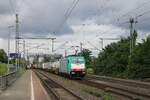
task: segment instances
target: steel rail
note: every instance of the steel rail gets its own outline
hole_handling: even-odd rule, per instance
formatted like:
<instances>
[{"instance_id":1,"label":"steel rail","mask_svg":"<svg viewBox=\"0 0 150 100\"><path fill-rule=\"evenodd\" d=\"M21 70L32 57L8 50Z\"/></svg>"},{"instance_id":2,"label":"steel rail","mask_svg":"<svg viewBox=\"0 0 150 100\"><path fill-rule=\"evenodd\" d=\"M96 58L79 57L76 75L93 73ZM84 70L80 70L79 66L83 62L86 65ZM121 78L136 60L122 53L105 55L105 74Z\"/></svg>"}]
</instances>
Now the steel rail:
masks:
<instances>
[{"instance_id":1,"label":"steel rail","mask_svg":"<svg viewBox=\"0 0 150 100\"><path fill-rule=\"evenodd\" d=\"M35 71L34 70L35 73L41 81L43 84L48 93L52 94L56 100L61 100L61 99L59 95L57 95L56 91L53 90L49 85L50 84L45 83L47 82L43 80L43 78L38 74L40 73L38 73Z\"/></svg>"},{"instance_id":2,"label":"steel rail","mask_svg":"<svg viewBox=\"0 0 150 100\"><path fill-rule=\"evenodd\" d=\"M41 75L54 83L63 89L68 92L73 96L79 100L85 100L83 98L77 95L69 89L65 88L64 86L53 80L45 74L41 72L37 71L36 72L37 74L41 74ZM61 96L60 95L59 96L57 92L52 89L52 90L55 94L56 95L60 97L56 97L59 99L57 100L62 100ZM49 84L48 84L47 85L51 85ZM51 86L47 86L49 87Z\"/></svg>"}]
</instances>

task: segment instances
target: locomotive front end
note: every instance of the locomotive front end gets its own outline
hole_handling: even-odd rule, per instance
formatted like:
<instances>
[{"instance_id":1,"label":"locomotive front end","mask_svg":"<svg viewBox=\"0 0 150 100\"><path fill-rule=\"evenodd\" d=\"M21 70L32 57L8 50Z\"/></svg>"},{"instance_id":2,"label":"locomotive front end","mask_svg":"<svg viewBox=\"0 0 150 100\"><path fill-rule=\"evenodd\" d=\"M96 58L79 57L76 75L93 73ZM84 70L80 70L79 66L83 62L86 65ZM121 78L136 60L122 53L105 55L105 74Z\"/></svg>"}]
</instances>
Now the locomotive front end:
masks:
<instances>
[{"instance_id":1,"label":"locomotive front end","mask_svg":"<svg viewBox=\"0 0 150 100\"><path fill-rule=\"evenodd\" d=\"M71 59L71 72L70 73L72 77L84 77L86 74L86 69L84 57L75 57Z\"/></svg>"}]
</instances>

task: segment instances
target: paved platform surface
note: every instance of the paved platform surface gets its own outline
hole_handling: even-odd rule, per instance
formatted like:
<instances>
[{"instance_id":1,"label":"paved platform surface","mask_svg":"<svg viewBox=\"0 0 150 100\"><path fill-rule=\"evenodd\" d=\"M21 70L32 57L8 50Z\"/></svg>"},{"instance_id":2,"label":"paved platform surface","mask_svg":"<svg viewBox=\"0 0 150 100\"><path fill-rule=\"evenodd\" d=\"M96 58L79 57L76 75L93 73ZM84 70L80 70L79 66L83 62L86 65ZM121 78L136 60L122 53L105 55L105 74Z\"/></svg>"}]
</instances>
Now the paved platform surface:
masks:
<instances>
[{"instance_id":1,"label":"paved platform surface","mask_svg":"<svg viewBox=\"0 0 150 100\"><path fill-rule=\"evenodd\" d=\"M50 99L47 93L41 84L39 80L33 71L29 70L28 70L9 87L5 90L0 93L0 100L50 100Z\"/></svg>"}]
</instances>

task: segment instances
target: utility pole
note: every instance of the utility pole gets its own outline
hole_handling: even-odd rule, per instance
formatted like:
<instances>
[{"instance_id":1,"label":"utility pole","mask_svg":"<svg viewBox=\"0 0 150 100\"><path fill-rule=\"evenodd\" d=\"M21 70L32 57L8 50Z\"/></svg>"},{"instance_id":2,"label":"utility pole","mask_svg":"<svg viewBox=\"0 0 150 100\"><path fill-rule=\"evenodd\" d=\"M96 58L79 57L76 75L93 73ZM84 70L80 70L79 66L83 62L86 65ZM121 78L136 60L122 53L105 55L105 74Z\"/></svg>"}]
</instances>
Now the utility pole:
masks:
<instances>
[{"instance_id":1,"label":"utility pole","mask_svg":"<svg viewBox=\"0 0 150 100\"><path fill-rule=\"evenodd\" d=\"M25 49L26 43L25 45L25 40L23 40L23 53L24 51L23 57L25 60L25 55L26 51L25 53L26 47Z\"/></svg>"},{"instance_id":2,"label":"utility pole","mask_svg":"<svg viewBox=\"0 0 150 100\"><path fill-rule=\"evenodd\" d=\"M18 16L19 16L17 12L16 15L16 39L15 37L16 41L16 42L15 46L16 44L15 51L17 54L19 56L19 20ZM19 63L18 59L19 57L17 57L16 64L17 72L19 67Z\"/></svg>"},{"instance_id":3,"label":"utility pole","mask_svg":"<svg viewBox=\"0 0 150 100\"><path fill-rule=\"evenodd\" d=\"M101 42L101 50L103 50L103 38L100 38Z\"/></svg>"},{"instance_id":4,"label":"utility pole","mask_svg":"<svg viewBox=\"0 0 150 100\"><path fill-rule=\"evenodd\" d=\"M25 45L26 47L25 40L23 40L23 53L24 51L23 56L24 60L23 58L24 64L23 62L24 65L24 69L26 66L26 62L25 55L26 51L24 50L26 50Z\"/></svg>"},{"instance_id":5,"label":"utility pole","mask_svg":"<svg viewBox=\"0 0 150 100\"><path fill-rule=\"evenodd\" d=\"M24 57L23 55L24 61L24 69L26 66L26 61L25 57L26 53L26 43L24 39L23 41L23 45Z\"/></svg>"},{"instance_id":6,"label":"utility pole","mask_svg":"<svg viewBox=\"0 0 150 100\"><path fill-rule=\"evenodd\" d=\"M10 53L10 37L11 31L10 30L10 26L7 28L9 28L8 39L8 60L7 65L8 71L7 71L9 74L10 70L9 65Z\"/></svg>"},{"instance_id":7,"label":"utility pole","mask_svg":"<svg viewBox=\"0 0 150 100\"><path fill-rule=\"evenodd\" d=\"M54 51L54 40L57 38L51 38L52 42L52 54Z\"/></svg>"},{"instance_id":8,"label":"utility pole","mask_svg":"<svg viewBox=\"0 0 150 100\"><path fill-rule=\"evenodd\" d=\"M10 59L9 61L10 57L10 42L11 32L11 28L15 26L8 26L9 31L8 36L8 62L7 62L8 74L10 71L9 65Z\"/></svg>"},{"instance_id":9,"label":"utility pole","mask_svg":"<svg viewBox=\"0 0 150 100\"><path fill-rule=\"evenodd\" d=\"M67 49L65 49L65 58L67 55Z\"/></svg>"},{"instance_id":10,"label":"utility pole","mask_svg":"<svg viewBox=\"0 0 150 100\"><path fill-rule=\"evenodd\" d=\"M29 59L30 61L29 57L29 53L28 48L26 52L27 58L27 66L29 66Z\"/></svg>"},{"instance_id":11,"label":"utility pole","mask_svg":"<svg viewBox=\"0 0 150 100\"><path fill-rule=\"evenodd\" d=\"M80 42L80 52L82 52L83 48L83 44L84 43Z\"/></svg>"},{"instance_id":12,"label":"utility pole","mask_svg":"<svg viewBox=\"0 0 150 100\"><path fill-rule=\"evenodd\" d=\"M20 15L16 14L16 50L15 48L16 53L19 53L19 20L18 16Z\"/></svg>"},{"instance_id":13,"label":"utility pole","mask_svg":"<svg viewBox=\"0 0 150 100\"><path fill-rule=\"evenodd\" d=\"M133 37L134 39L133 34L133 24L138 22L133 19L135 18L130 18L129 22L130 24L130 55L132 55L134 46L134 40Z\"/></svg>"}]
</instances>

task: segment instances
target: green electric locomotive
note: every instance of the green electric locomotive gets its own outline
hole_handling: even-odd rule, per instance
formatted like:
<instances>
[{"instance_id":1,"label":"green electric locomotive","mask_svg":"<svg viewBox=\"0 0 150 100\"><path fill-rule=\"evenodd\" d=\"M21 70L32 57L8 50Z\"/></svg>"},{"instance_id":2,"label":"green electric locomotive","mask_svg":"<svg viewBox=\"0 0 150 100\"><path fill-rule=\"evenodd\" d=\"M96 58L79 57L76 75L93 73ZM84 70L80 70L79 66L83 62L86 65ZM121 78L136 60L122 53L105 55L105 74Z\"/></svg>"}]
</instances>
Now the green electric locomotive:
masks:
<instances>
[{"instance_id":1,"label":"green electric locomotive","mask_svg":"<svg viewBox=\"0 0 150 100\"><path fill-rule=\"evenodd\" d=\"M66 75L72 78L81 78L85 76L86 74L86 68L85 61L84 57L80 56L68 56L70 57L66 57L62 59L60 59L59 64L59 73L62 75Z\"/></svg>"}]
</instances>

